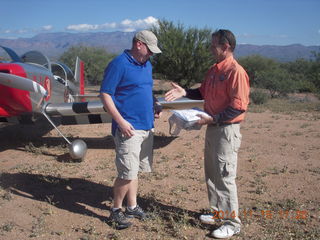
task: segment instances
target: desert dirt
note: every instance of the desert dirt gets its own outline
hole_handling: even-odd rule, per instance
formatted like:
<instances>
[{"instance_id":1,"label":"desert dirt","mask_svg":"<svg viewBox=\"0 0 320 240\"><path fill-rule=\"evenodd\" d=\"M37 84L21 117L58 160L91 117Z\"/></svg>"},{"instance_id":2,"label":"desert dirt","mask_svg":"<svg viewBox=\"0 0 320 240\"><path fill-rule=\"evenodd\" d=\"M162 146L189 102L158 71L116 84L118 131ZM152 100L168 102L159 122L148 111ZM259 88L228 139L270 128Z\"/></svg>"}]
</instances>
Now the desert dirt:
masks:
<instances>
[{"instance_id":1,"label":"desert dirt","mask_svg":"<svg viewBox=\"0 0 320 240\"><path fill-rule=\"evenodd\" d=\"M178 137L170 137L168 119L171 113L165 110L160 120L155 121L154 172L140 175L138 203L152 215L153 219L143 222L135 219L131 228L119 231L114 229L108 222L109 210L112 205L112 187L116 174L114 163L114 146L109 124L66 126L59 126L60 130L72 140L78 138L82 139L88 144L88 151L84 162L72 161L68 155L65 143L54 129L48 129L46 122L23 126L11 125L0 125L0 175L0 240L39 239L43 240L56 239L81 240L104 239L210 239L209 233L220 225L202 225L198 219L200 213L208 209L207 193L204 178L203 155L205 126L200 130L182 131ZM231 239L320 239L320 186L320 112L303 112L277 113L266 111L249 111L245 122L241 124L242 144L239 152L237 181L241 220L243 224L241 233Z\"/></svg>"}]
</instances>

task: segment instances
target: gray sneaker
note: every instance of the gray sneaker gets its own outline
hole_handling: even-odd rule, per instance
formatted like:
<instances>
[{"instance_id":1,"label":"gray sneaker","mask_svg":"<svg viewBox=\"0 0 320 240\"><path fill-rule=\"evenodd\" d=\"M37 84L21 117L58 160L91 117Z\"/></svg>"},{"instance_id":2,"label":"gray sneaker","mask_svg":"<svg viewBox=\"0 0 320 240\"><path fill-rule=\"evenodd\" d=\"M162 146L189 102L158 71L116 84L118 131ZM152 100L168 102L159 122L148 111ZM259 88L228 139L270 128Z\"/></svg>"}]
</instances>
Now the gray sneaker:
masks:
<instances>
[{"instance_id":1,"label":"gray sneaker","mask_svg":"<svg viewBox=\"0 0 320 240\"><path fill-rule=\"evenodd\" d=\"M230 225L226 224L223 225L218 228L219 229L214 230L211 234L212 237L219 239L229 238L232 237L232 236L240 233L240 228L236 228Z\"/></svg>"},{"instance_id":2,"label":"gray sneaker","mask_svg":"<svg viewBox=\"0 0 320 240\"><path fill-rule=\"evenodd\" d=\"M215 216L213 213L210 213L206 214L202 214L199 218L200 221L205 224L214 224L218 222L221 222L221 219L217 219L216 217L216 213Z\"/></svg>"},{"instance_id":3,"label":"gray sneaker","mask_svg":"<svg viewBox=\"0 0 320 240\"><path fill-rule=\"evenodd\" d=\"M126 217L131 218L137 218L141 220L147 220L149 217L142 209L141 207L137 205L133 210L130 210L127 206L125 213Z\"/></svg>"},{"instance_id":4,"label":"gray sneaker","mask_svg":"<svg viewBox=\"0 0 320 240\"><path fill-rule=\"evenodd\" d=\"M116 229L121 230L119 229L124 229L129 227L133 224L130 222L129 222L124 214L121 210L122 209L120 209L113 211L111 209L111 213L109 219L112 224L113 224Z\"/></svg>"}]
</instances>

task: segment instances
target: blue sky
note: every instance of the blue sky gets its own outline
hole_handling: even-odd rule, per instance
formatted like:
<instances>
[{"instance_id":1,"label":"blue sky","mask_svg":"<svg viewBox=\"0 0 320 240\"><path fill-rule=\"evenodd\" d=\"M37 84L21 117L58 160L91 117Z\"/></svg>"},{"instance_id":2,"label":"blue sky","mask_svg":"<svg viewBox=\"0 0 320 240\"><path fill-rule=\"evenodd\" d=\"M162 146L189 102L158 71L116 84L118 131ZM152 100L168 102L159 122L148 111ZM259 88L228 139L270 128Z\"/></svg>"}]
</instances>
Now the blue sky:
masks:
<instances>
[{"instance_id":1,"label":"blue sky","mask_svg":"<svg viewBox=\"0 0 320 240\"><path fill-rule=\"evenodd\" d=\"M308 46L313 45L320 45L320 0L219 0L156 0L83 0L1 0L0 29L0 38L8 38L31 37L39 33L52 32L132 31L147 28L158 20L164 19L182 24L186 27L209 28L214 30L220 28L229 29L235 33L238 43L243 43L261 45L286 45L298 43Z\"/></svg>"}]
</instances>

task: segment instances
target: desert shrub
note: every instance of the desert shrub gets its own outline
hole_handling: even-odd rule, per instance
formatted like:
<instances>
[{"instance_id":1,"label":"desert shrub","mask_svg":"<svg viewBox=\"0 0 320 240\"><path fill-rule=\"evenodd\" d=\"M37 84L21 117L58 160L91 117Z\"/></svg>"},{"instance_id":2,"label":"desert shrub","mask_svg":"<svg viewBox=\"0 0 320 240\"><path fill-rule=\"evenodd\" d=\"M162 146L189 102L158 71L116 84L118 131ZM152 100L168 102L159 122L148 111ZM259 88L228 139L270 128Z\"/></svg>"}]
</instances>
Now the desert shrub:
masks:
<instances>
[{"instance_id":1,"label":"desert shrub","mask_svg":"<svg viewBox=\"0 0 320 240\"><path fill-rule=\"evenodd\" d=\"M296 91L299 92L307 92L316 93L318 91L316 87L313 82L305 80L300 80L296 82Z\"/></svg>"},{"instance_id":2,"label":"desert shrub","mask_svg":"<svg viewBox=\"0 0 320 240\"><path fill-rule=\"evenodd\" d=\"M76 57L78 56L85 63L84 67L85 75L85 79L91 84L96 85L100 84L103 78L104 69L107 65L116 55L109 53L101 47L79 46L73 46L66 51L60 56L59 60L69 66L75 66Z\"/></svg>"},{"instance_id":3,"label":"desert shrub","mask_svg":"<svg viewBox=\"0 0 320 240\"><path fill-rule=\"evenodd\" d=\"M152 30L157 36L162 53L153 56L152 60L154 73L158 74L162 79L171 80L177 83L183 87L189 87L194 85L194 84L202 81L206 72L213 63L213 58L210 50L211 40L211 30L209 29L186 28L181 24L176 25L168 21L164 20L159 22L159 28L153 28Z\"/></svg>"},{"instance_id":4,"label":"desert shrub","mask_svg":"<svg viewBox=\"0 0 320 240\"><path fill-rule=\"evenodd\" d=\"M286 96L289 93L294 92L296 83L293 81L291 76L287 70L277 67L276 68L265 71L259 72L259 74L257 74L257 78L258 86L261 88L269 90L271 98L282 96Z\"/></svg>"},{"instance_id":5,"label":"desert shrub","mask_svg":"<svg viewBox=\"0 0 320 240\"><path fill-rule=\"evenodd\" d=\"M247 72L249 76L251 86L259 86L257 77L258 74L263 71L270 71L275 68L279 65L275 60L271 59L258 55L252 55L250 56L242 57L238 60L240 64Z\"/></svg>"},{"instance_id":6,"label":"desert shrub","mask_svg":"<svg viewBox=\"0 0 320 240\"><path fill-rule=\"evenodd\" d=\"M267 102L269 98L268 94L263 90L261 89L256 89L250 92L250 99L253 104L255 104L259 105L263 104Z\"/></svg>"}]
</instances>

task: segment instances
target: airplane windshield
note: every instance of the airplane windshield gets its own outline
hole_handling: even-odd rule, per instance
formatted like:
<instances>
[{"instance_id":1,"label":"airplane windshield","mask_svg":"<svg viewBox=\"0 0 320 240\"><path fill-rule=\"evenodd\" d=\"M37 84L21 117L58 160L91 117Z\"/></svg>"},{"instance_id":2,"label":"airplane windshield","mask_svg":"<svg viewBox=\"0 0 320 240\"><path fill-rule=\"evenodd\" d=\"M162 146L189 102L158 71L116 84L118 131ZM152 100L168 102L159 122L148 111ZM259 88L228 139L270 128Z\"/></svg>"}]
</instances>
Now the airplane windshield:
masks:
<instances>
[{"instance_id":1,"label":"airplane windshield","mask_svg":"<svg viewBox=\"0 0 320 240\"><path fill-rule=\"evenodd\" d=\"M29 51L21 56L21 59L26 63L34 63L40 65L49 69L50 70L51 70L50 67L52 65L48 64L50 63L50 60L44 55L40 52L36 51Z\"/></svg>"},{"instance_id":2,"label":"airplane windshield","mask_svg":"<svg viewBox=\"0 0 320 240\"><path fill-rule=\"evenodd\" d=\"M69 67L62 63L53 63L52 61L51 65L52 73L57 76L58 76L63 79L66 80L74 82L74 77L73 73Z\"/></svg>"}]
</instances>

